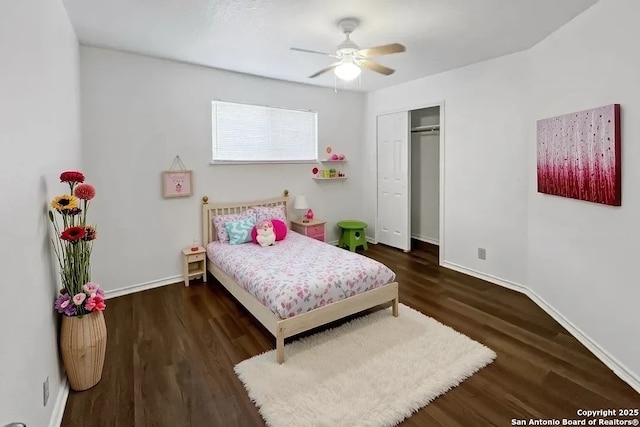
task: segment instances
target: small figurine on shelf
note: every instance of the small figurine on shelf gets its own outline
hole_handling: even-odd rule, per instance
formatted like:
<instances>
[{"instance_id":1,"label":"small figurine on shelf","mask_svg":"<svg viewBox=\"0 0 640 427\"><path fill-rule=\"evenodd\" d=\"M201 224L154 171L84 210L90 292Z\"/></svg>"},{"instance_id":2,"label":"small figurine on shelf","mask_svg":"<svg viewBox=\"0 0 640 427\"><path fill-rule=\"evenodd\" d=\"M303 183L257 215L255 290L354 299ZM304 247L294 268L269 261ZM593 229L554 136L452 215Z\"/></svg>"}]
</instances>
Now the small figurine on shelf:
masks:
<instances>
[{"instance_id":1,"label":"small figurine on shelf","mask_svg":"<svg viewBox=\"0 0 640 427\"><path fill-rule=\"evenodd\" d=\"M331 178L335 178L336 176L336 169L332 168L329 170L330 176Z\"/></svg>"}]
</instances>

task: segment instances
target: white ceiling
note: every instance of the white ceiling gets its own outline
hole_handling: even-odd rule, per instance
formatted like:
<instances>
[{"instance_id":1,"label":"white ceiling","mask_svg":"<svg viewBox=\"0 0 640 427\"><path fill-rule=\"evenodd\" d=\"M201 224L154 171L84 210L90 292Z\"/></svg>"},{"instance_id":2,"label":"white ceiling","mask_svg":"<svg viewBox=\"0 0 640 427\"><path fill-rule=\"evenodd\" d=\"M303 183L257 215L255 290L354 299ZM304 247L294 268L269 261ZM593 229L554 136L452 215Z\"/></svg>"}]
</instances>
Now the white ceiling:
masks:
<instances>
[{"instance_id":1,"label":"white ceiling","mask_svg":"<svg viewBox=\"0 0 640 427\"><path fill-rule=\"evenodd\" d=\"M351 37L361 48L396 42L406 45L407 52L376 58L377 62L397 70L390 76L384 76L364 69L360 79L348 84L338 82L338 88L367 91L374 90L528 48L598 1L596 0L63 0L80 42L87 45L104 47L268 77L331 87L335 84L334 74L330 72L314 79L307 77L334 61L332 57L291 51L290 46L333 53L344 36L335 24L343 17L355 17L361 21Z\"/></svg>"}]
</instances>

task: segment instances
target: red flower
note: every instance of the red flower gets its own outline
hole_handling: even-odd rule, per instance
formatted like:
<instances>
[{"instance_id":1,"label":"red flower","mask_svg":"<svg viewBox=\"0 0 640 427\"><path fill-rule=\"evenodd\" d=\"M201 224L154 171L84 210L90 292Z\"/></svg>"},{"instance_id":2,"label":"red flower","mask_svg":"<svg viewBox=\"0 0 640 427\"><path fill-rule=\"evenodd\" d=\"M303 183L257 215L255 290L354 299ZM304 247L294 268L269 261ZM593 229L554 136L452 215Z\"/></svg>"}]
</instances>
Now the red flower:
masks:
<instances>
[{"instance_id":1,"label":"red flower","mask_svg":"<svg viewBox=\"0 0 640 427\"><path fill-rule=\"evenodd\" d=\"M80 183L84 182L85 178L83 174L81 172L77 171L66 171L61 173L60 178L60 182L77 183L75 182Z\"/></svg>"},{"instance_id":2,"label":"red flower","mask_svg":"<svg viewBox=\"0 0 640 427\"><path fill-rule=\"evenodd\" d=\"M85 305L85 308L90 311L103 311L106 307L106 303L105 305L104 299L96 294L88 299Z\"/></svg>"},{"instance_id":3,"label":"red flower","mask_svg":"<svg viewBox=\"0 0 640 427\"><path fill-rule=\"evenodd\" d=\"M62 215L71 216L73 216L78 215L82 213L82 209L78 208L70 208L72 209L68 209L62 210L60 211Z\"/></svg>"},{"instance_id":4,"label":"red flower","mask_svg":"<svg viewBox=\"0 0 640 427\"><path fill-rule=\"evenodd\" d=\"M87 200L87 201L93 199L95 196L95 188L90 184L85 183L77 186L74 191L74 195L80 199Z\"/></svg>"},{"instance_id":5,"label":"red flower","mask_svg":"<svg viewBox=\"0 0 640 427\"><path fill-rule=\"evenodd\" d=\"M92 226L86 226L85 228L86 234L84 238L85 241L91 241L96 239L97 237L97 233L96 229Z\"/></svg>"},{"instance_id":6,"label":"red flower","mask_svg":"<svg viewBox=\"0 0 640 427\"><path fill-rule=\"evenodd\" d=\"M86 231L85 227L79 226L74 226L66 229L61 233L61 239L74 243L78 241L86 236Z\"/></svg>"}]
</instances>

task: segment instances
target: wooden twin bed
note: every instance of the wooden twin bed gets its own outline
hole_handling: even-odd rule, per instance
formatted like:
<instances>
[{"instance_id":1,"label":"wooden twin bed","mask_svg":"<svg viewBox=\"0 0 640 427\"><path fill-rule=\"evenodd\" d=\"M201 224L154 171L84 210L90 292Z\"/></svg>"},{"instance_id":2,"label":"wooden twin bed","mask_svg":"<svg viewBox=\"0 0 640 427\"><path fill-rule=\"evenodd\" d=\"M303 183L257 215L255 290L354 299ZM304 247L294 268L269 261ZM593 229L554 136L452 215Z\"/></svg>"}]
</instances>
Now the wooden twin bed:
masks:
<instances>
[{"instance_id":1,"label":"wooden twin bed","mask_svg":"<svg viewBox=\"0 0 640 427\"><path fill-rule=\"evenodd\" d=\"M207 254L207 270L276 338L276 347L277 361L280 365L285 360L284 339L322 325L379 305L392 305L392 315L398 317L398 284L396 280L374 288L290 317L285 317L277 314L270 308L250 293L217 265L215 265ZM256 206L275 206L284 205L284 210L287 216L287 222L289 226L288 205L288 191L285 191L284 196L267 200L230 204L209 203L208 198L203 196L202 211L202 221L203 245L206 249L210 243L217 241L217 235L212 221L216 215L237 214ZM318 242L317 244L327 245L326 243ZM347 256L363 256L355 254Z\"/></svg>"}]
</instances>

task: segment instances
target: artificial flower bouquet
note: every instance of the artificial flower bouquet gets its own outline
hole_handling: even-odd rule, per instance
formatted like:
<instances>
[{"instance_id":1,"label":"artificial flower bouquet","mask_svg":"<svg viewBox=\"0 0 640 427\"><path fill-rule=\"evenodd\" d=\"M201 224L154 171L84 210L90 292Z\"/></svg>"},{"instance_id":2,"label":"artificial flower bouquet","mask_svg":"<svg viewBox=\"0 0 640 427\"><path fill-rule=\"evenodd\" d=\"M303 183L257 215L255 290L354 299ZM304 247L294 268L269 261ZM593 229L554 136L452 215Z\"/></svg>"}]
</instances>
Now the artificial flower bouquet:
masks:
<instances>
[{"instance_id":1,"label":"artificial flower bouquet","mask_svg":"<svg viewBox=\"0 0 640 427\"><path fill-rule=\"evenodd\" d=\"M59 263L62 285L60 293L54 304L54 308L59 312L67 316L79 316L95 311L103 311L106 307L104 299L104 292L99 285L90 281L90 259L93 242L97 236L95 227L86 223L89 203L95 196L95 189L91 184L85 183L85 176L79 171L66 171L60 174L60 181L69 185L70 193L55 197L51 202L51 206L59 215L59 221L54 215L53 211L49 209L49 218L53 225L56 236L52 240L54 250Z\"/></svg>"}]
</instances>

